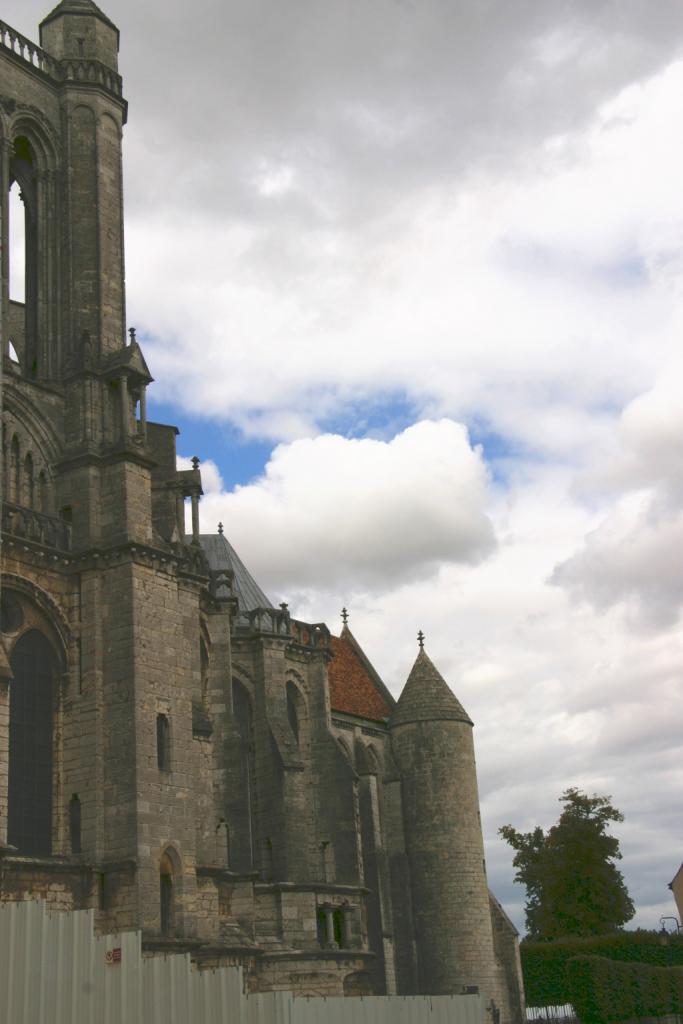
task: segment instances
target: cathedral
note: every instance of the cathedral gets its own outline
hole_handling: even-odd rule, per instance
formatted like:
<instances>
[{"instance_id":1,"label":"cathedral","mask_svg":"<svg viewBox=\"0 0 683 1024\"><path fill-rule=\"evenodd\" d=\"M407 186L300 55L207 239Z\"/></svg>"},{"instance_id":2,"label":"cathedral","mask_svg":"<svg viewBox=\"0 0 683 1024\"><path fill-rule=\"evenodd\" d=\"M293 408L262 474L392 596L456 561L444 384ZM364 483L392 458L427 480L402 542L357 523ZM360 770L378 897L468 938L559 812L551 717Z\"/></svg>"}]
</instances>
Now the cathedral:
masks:
<instances>
[{"instance_id":1,"label":"cathedral","mask_svg":"<svg viewBox=\"0 0 683 1024\"><path fill-rule=\"evenodd\" d=\"M487 885L470 719L418 641L414 666L396 702L351 632L345 611L338 637L324 624L299 621L285 603L274 607L229 542L229 525L208 536L200 528L201 463L177 470L176 427L147 420L146 390L153 381L135 333L125 322L121 145L127 110L118 69L119 31L92 0L63 0L40 24L40 46L0 21L0 173L2 185L2 569L0 623L0 901L40 898L61 909L92 908L99 933L140 929L145 956L187 951L198 968L241 963L250 991L286 989L307 994L443 994L478 985L498 1021L520 1024L523 1007L516 932ZM9 254L11 193L22 198L25 272L24 301L12 301ZM191 533L185 531L185 505L191 505Z\"/></svg>"}]
</instances>

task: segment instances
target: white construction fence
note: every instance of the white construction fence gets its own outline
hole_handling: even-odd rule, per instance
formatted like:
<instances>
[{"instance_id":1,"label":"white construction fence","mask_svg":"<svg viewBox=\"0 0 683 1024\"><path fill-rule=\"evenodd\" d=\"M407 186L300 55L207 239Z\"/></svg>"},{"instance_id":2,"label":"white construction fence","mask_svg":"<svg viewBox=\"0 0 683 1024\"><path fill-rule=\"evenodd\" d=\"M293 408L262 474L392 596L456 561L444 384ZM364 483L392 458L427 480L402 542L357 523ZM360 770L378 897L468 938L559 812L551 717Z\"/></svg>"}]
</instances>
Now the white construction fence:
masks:
<instances>
[{"instance_id":1,"label":"white construction fence","mask_svg":"<svg viewBox=\"0 0 683 1024\"><path fill-rule=\"evenodd\" d=\"M0 1024L315 1024L467 1024L484 1024L489 1016L480 995L434 996L297 997L286 991L245 995L241 968L226 968L201 971L194 969L187 954L142 958L140 932L128 932L101 937L95 936L93 911L50 912L41 901L0 904Z\"/></svg>"}]
</instances>

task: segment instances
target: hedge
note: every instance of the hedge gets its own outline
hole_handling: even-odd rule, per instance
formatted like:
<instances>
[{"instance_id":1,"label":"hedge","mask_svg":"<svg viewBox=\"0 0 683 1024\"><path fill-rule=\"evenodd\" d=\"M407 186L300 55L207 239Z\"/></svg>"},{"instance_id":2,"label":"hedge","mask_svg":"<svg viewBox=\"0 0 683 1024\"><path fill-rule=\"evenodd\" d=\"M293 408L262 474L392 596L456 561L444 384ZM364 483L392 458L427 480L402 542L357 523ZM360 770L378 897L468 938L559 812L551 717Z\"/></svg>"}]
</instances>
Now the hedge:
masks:
<instances>
[{"instance_id":1,"label":"hedge","mask_svg":"<svg viewBox=\"0 0 683 1024\"><path fill-rule=\"evenodd\" d=\"M601 936L584 938L571 938L546 942L521 941L520 948L527 1006L556 1006L570 1002L566 973L566 963L576 956L598 956L616 961L637 962L665 967L674 966L683 966L683 936L668 935L666 944L662 944L660 933L639 930L628 932L616 932Z\"/></svg>"},{"instance_id":2,"label":"hedge","mask_svg":"<svg viewBox=\"0 0 683 1024\"><path fill-rule=\"evenodd\" d=\"M568 997L583 1024L613 1024L638 1018L663 1016L683 1013L683 967L664 967L635 962L616 961L596 956L576 956L567 962Z\"/></svg>"}]
</instances>

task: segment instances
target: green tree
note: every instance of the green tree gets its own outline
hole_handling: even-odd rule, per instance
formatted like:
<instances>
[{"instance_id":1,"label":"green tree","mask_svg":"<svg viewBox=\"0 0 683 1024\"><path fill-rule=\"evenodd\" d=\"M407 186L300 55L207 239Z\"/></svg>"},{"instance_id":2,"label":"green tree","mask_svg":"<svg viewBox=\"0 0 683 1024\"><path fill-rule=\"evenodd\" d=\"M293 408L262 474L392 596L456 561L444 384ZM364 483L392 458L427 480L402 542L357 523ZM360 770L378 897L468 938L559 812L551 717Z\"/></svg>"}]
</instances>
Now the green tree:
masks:
<instances>
[{"instance_id":1,"label":"green tree","mask_svg":"<svg viewBox=\"0 0 683 1024\"><path fill-rule=\"evenodd\" d=\"M499 832L516 852L512 863L517 870L515 879L527 888L525 909L528 938L538 940L546 940L569 936L601 935L617 929L633 917L635 910L615 860L621 859L618 840L606 832L610 822L623 822L623 815L611 805L611 796L588 795L575 788L570 788L559 797L564 808L557 823L546 833L539 827L528 833L520 833L510 825L501 826Z\"/></svg>"}]
</instances>

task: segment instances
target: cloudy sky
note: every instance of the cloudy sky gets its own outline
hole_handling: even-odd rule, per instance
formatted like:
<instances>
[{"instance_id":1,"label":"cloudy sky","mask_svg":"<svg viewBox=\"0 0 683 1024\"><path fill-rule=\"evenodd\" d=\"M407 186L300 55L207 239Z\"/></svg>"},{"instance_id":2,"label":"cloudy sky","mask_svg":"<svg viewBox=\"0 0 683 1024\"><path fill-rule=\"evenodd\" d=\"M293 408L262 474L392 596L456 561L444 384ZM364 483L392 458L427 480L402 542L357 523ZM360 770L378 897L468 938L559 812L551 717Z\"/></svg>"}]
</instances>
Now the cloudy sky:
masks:
<instances>
[{"instance_id":1,"label":"cloudy sky","mask_svg":"<svg viewBox=\"0 0 683 1024\"><path fill-rule=\"evenodd\" d=\"M569 786L610 794L627 819L618 830L624 856L621 866L638 911L634 924L651 927L675 911L667 886L683 858L681 800L683 540L683 409L680 379L683 326L683 4L676 0L414 0L110 0L104 9L122 30L121 68L130 109L125 138L128 311L155 377L150 415L180 427L179 452L204 461L203 530L214 531L218 520L272 600L287 600L296 616L338 627L341 605L349 607L351 628L397 696L415 657L417 629L425 630L429 653L474 719L490 881L520 927L525 890L512 882L511 852L495 833L507 821L524 830L556 821L559 794ZM38 0L4 0L3 18L32 38L50 5Z\"/></svg>"}]
</instances>

